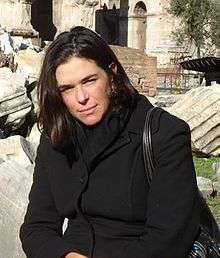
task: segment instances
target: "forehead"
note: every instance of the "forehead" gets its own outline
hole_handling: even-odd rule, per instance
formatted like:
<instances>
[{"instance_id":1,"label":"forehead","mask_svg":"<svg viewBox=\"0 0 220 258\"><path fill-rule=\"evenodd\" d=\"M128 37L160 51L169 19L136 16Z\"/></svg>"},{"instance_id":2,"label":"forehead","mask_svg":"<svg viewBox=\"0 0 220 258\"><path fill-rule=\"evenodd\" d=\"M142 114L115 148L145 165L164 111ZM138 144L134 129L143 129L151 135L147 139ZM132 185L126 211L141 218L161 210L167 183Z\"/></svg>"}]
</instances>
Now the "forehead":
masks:
<instances>
[{"instance_id":1,"label":"forehead","mask_svg":"<svg viewBox=\"0 0 220 258\"><path fill-rule=\"evenodd\" d=\"M84 78L92 74L103 75L103 72L105 75L105 71L96 64L95 61L88 59L76 57L71 57L66 63L62 64L57 67L55 75L57 80L59 84L66 83L77 83Z\"/></svg>"}]
</instances>

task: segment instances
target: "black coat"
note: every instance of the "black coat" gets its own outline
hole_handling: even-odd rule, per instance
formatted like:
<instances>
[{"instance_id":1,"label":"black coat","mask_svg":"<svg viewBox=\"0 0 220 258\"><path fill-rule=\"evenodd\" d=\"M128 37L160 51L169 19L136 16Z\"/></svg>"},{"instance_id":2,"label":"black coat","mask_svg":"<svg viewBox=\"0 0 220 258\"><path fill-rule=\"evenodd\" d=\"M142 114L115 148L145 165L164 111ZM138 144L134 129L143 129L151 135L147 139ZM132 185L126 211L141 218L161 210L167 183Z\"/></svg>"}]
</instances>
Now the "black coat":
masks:
<instances>
[{"instance_id":1,"label":"black coat","mask_svg":"<svg viewBox=\"0 0 220 258\"><path fill-rule=\"evenodd\" d=\"M96 164L89 170L81 156L71 166L66 155L53 149L48 138L42 135L37 156L32 188L29 196L30 200L24 222L21 228L20 235L24 250L29 258L55 258L62 257L70 251L76 251L88 257L101 258L185 258L197 233L199 225L199 217L196 198L196 179L192 160L191 149L190 130L188 125L182 120L165 112L153 119L153 149L158 164L149 190L144 169L142 150L142 132L146 113L152 105L146 98L142 96L125 129L115 143L98 155ZM62 235L62 224L65 217L69 219L68 229Z\"/></svg>"}]
</instances>

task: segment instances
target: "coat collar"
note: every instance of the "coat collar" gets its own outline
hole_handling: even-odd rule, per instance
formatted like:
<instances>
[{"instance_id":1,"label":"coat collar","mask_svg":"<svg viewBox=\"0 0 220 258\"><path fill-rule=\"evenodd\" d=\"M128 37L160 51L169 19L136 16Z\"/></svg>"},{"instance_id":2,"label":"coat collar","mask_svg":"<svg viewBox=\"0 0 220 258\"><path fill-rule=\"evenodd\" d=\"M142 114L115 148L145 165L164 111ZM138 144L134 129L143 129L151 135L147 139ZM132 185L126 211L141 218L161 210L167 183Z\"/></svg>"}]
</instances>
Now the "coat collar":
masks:
<instances>
[{"instance_id":1,"label":"coat collar","mask_svg":"<svg viewBox=\"0 0 220 258\"><path fill-rule=\"evenodd\" d=\"M149 109L153 107L153 106L150 102L145 96L141 95L139 95L139 97L136 108L135 108L127 125L127 131L132 133L141 134L142 134L144 126L145 118L147 113Z\"/></svg>"},{"instance_id":2,"label":"coat collar","mask_svg":"<svg viewBox=\"0 0 220 258\"><path fill-rule=\"evenodd\" d=\"M132 112L130 117L125 128L119 136L107 147L107 142L108 142L105 135L100 138L98 142L101 144L102 148L100 149L93 145L91 156L90 155L90 165L94 162L91 162L92 161L96 161L100 159L102 159L115 151L120 148L131 142L130 133L133 133L141 135L143 131L144 123L146 114L148 110L152 107L154 107L152 105L146 97L142 95L138 96L137 104L133 111ZM79 139L81 143L83 143L82 149L83 148L85 148L88 143L85 139L85 136L79 134L84 138L80 139ZM72 161L72 156L71 159Z\"/></svg>"},{"instance_id":3,"label":"coat collar","mask_svg":"<svg viewBox=\"0 0 220 258\"><path fill-rule=\"evenodd\" d=\"M96 161L102 158L107 155L111 152L114 151L130 141L127 132L125 136L124 132L131 115L131 111L127 107L121 109L120 112L112 111L108 112L105 117L100 124L99 124L94 128L88 128L78 123L76 130L77 134L78 143L77 144L80 149L84 160L87 164L88 168L91 168Z\"/></svg>"},{"instance_id":4,"label":"coat collar","mask_svg":"<svg viewBox=\"0 0 220 258\"><path fill-rule=\"evenodd\" d=\"M130 143L131 139L129 133L142 134L146 115L147 111L153 106L145 96L141 95L139 95L136 107L133 111L127 124L126 127L117 139L117 141L106 149L102 156L102 158L106 157L106 156L120 148L129 143Z\"/></svg>"}]
</instances>

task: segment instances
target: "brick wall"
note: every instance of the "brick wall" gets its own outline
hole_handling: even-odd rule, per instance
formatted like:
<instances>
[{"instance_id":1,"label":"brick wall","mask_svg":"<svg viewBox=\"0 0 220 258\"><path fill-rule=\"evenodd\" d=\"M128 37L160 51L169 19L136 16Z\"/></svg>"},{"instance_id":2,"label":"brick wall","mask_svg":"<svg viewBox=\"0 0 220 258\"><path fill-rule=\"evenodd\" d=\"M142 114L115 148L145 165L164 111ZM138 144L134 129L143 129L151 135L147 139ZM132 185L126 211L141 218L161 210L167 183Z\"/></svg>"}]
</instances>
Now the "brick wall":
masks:
<instances>
[{"instance_id":1,"label":"brick wall","mask_svg":"<svg viewBox=\"0 0 220 258\"><path fill-rule=\"evenodd\" d=\"M118 58L128 75L134 87L141 93L145 95L152 96L156 95L157 77L157 61L156 57L151 57L146 55L143 51L136 49L124 47L115 46L111 46L112 50L114 51Z\"/></svg>"}]
</instances>

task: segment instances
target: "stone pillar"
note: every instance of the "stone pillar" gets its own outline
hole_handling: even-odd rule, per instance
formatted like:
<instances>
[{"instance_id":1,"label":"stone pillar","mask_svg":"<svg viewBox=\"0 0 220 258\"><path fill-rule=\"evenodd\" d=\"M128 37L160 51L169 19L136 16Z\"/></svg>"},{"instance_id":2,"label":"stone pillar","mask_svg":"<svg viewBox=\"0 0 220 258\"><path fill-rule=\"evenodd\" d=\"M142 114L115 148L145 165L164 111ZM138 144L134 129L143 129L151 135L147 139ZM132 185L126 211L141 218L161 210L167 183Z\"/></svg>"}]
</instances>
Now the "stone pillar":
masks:
<instances>
[{"instance_id":1,"label":"stone pillar","mask_svg":"<svg viewBox=\"0 0 220 258\"><path fill-rule=\"evenodd\" d=\"M31 1L25 0L20 1L18 0L2 0L0 3L0 22L1 26L7 30L8 32L12 32L14 35L33 36L37 34L34 30L31 24Z\"/></svg>"},{"instance_id":2,"label":"stone pillar","mask_svg":"<svg viewBox=\"0 0 220 258\"><path fill-rule=\"evenodd\" d=\"M53 0L53 22L57 29L57 34L59 34L62 30L62 10L63 0Z\"/></svg>"},{"instance_id":3,"label":"stone pillar","mask_svg":"<svg viewBox=\"0 0 220 258\"><path fill-rule=\"evenodd\" d=\"M128 15L128 47L130 47L138 49L145 50L146 44L146 40L147 18L146 13L147 15L147 11L146 4L142 1L136 1L138 2L134 2Z\"/></svg>"},{"instance_id":4,"label":"stone pillar","mask_svg":"<svg viewBox=\"0 0 220 258\"><path fill-rule=\"evenodd\" d=\"M141 16L130 16L128 20L128 47L144 50L145 50L146 44L146 24L147 26L146 15L145 17Z\"/></svg>"},{"instance_id":5,"label":"stone pillar","mask_svg":"<svg viewBox=\"0 0 220 258\"><path fill-rule=\"evenodd\" d=\"M56 26L58 35L61 31L69 30L71 27L80 25L83 26L94 29L94 19L96 7L99 3L99 1L95 0L53 0L54 12L53 21L55 26Z\"/></svg>"}]
</instances>

